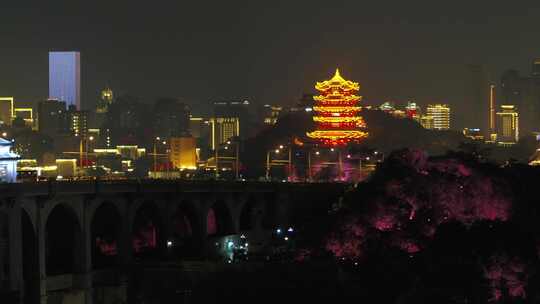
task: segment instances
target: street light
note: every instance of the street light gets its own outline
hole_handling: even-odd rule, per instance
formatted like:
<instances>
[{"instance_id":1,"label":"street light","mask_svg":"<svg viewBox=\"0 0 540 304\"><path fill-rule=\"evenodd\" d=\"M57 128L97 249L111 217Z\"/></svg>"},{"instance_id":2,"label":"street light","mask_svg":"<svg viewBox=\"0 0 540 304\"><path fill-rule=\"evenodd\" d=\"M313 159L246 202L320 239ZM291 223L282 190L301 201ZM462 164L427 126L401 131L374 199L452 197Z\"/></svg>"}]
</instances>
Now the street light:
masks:
<instances>
[{"instance_id":1,"label":"street light","mask_svg":"<svg viewBox=\"0 0 540 304\"><path fill-rule=\"evenodd\" d=\"M229 150L229 145L234 144L235 146L235 155L234 157L230 157L224 156L221 158L225 159L234 160L234 164L235 176L237 180L239 177L239 161L240 139L237 137L233 137L232 140L228 140L225 142L221 144L216 145L214 153L215 153L214 157L216 164L216 176L215 174L216 179L218 178L219 174L219 165L218 167L220 157L218 152L221 145L225 145L223 147L224 150ZM225 168L222 168L222 171L225 171Z\"/></svg>"},{"instance_id":2,"label":"street light","mask_svg":"<svg viewBox=\"0 0 540 304\"><path fill-rule=\"evenodd\" d=\"M88 154L89 146L89 142L91 142L95 139L94 138L93 136L89 136L87 140L85 140L85 161L88 165Z\"/></svg>"},{"instance_id":3,"label":"street light","mask_svg":"<svg viewBox=\"0 0 540 304\"><path fill-rule=\"evenodd\" d=\"M288 159L287 161L283 160L276 160L276 162L282 162L280 163L286 162L288 167L288 180L291 181L292 163L292 145L288 145ZM270 155L270 150L267 151L266 166L266 179L268 180L269 178L270 170L272 163ZM280 154L281 150L285 148L285 146L283 145L279 145L279 148L275 149L274 152L276 154Z\"/></svg>"},{"instance_id":4,"label":"street light","mask_svg":"<svg viewBox=\"0 0 540 304\"><path fill-rule=\"evenodd\" d=\"M153 147L154 161L154 172L157 172L157 149L156 142L160 141L161 139L160 137L156 137L153 143Z\"/></svg>"}]
</instances>

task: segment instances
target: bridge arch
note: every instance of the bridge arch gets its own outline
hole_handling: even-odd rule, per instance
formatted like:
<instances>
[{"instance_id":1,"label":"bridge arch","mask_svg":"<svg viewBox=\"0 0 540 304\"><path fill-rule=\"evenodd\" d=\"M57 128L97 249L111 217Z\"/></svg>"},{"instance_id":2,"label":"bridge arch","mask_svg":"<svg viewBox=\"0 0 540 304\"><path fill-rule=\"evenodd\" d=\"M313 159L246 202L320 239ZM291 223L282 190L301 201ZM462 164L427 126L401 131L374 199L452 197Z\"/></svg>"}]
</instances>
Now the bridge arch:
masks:
<instances>
[{"instance_id":1,"label":"bridge arch","mask_svg":"<svg viewBox=\"0 0 540 304\"><path fill-rule=\"evenodd\" d=\"M124 220L118 207L112 201L100 201L94 208L90 215L90 245L92 257L92 265L93 269L99 269L119 266L119 246L121 239L122 227Z\"/></svg>"},{"instance_id":2,"label":"bridge arch","mask_svg":"<svg viewBox=\"0 0 540 304\"><path fill-rule=\"evenodd\" d=\"M155 201L147 200L141 200L143 201L138 201L132 210L132 214L130 222L130 226L132 246L134 255L141 258L145 257L154 258L158 257L163 236L162 235L164 222L160 212L159 207Z\"/></svg>"},{"instance_id":3,"label":"bridge arch","mask_svg":"<svg viewBox=\"0 0 540 304\"><path fill-rule=\"evenodd\" d=\"M9 239L9 210L5 209L0 211L0 286L6 286L10 276L10 270Z\"/></svg>"},{"instance_id":4,"label":"bridge arch","mask_svg":"<svg viewBox=\"0 0 540 304\"><path fill-rule=\"evenodd\" d=\"M30 214L25 208L21 208L21 212L22 250L22 275L24 290L23 303L38 303L40 293L39 286L40 276L38 246L38 240L36 230Z\"/></svg>"},{"instance_id":5,"label":"bridge arch","mask_svg":"<svg viewBox=\"0 0 540 304\"><path fill-rule=\"evenodd\" d=\"M261 222L263 229L275 229L278 224L278 204L275 195L267 195L264 199L262 208L263 212L262 222Z\"/></svg>"},{"instance_id":6,"label":"bridge arch","mask_svg":"<svg viewBox=\"0 0 540 304\"><path fill-rule=\"evenodd\" d=\"M69 205L65 203L58 203L52 207L46 217L45 230L45 241L46 275L53 275L77 273L82 270L83 248L83 238L81 226L79 218L73 208Z\"/></svg>"},{"instance_id":7,"label":"bridge arch","mask_svg":"<svg viewBox=\"0 0 540 304\"><path fill-rule=\"evenodd\" d=\"M239 216L239 230L243 232L247 232L259 227L261 223L263 212L262 208L263 206L256 196L249 196L242 205Z\"/></svg>"},{"instance_id":8,"label":"bridge arch","mask_svg":"<svg viewBox=\"0 0 540 304\"><path fill-rule=\"evenodd\" d=\"M171 226L170 233L170 237L173 253L176 256L192 256L198 254L200 249L200 240L205 232L202 225L202 219L200 215L200 209L191 199L183 199L171 209L171 216L170 220Z\"/></svg>"},{"instance_id":9,"label":"bridge arch","mask_svg":"<svg viewBox=\"0 0 540 304\"><path fill-rule=\"evenodd\" d=\"M206 232L208 236L221 236L235 233L234 221L233 221L231 209L225 200L220 199L215 201L211 204L207 210L206 215Z\"/></svg>"}]
</instances>

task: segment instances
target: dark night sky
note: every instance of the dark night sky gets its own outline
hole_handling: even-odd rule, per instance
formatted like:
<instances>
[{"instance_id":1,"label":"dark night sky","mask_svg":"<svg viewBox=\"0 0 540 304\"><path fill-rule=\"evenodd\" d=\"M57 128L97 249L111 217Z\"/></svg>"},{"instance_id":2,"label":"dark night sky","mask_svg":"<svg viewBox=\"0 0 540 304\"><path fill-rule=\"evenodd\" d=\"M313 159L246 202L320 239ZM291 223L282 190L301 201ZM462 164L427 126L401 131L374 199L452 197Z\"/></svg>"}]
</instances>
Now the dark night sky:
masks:
<instances>
[{"instance_id":1,"label":"dark night sky","mask_svg":"<svg viewBox=\"0 0 540 304\"><path fill-rule=\"evenodd\" d=\"M337 66L345 77L360 82L363 98L376 103L389 99L403 100L414 97L421 105L436 101L449 102L458 113L464 111L463 82L466 63L485 64L495 80L505 68L515 68L529 74L531 59L540 55L540 4L532 7L507 1L502 6L490 1L333 1L276 1L102 1L42 1L32 5L7 0L0 3L0 95L13 95L20 101L35 101L48 95L48 75L47 52L51 50L80 50L82 63L83 107L92 107L100 89L109 83L116 92L125 92L151 100L161 96L182 97L194 103L205 104L214 99L231 97L248 98L258 103L292 104L304 91L311 91L315 81L327 79Z\"/></svg>"}]
</instances>

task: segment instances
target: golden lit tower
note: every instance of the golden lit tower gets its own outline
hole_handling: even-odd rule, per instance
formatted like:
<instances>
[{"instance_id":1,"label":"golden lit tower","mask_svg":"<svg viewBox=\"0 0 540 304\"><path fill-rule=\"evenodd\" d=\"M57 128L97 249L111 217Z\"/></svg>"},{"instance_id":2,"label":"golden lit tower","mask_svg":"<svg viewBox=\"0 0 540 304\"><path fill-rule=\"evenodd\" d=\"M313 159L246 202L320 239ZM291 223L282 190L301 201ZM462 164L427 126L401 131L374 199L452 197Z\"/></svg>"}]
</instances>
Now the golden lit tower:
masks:
<instances>
[{"instance_id":1,"label":"golden lit tower","mask_svg":"<svg viewBox=\"0 0 540 304\"><path fill-rule=\"evenodd\" d=\"M332 79L321 82L317 82L315 87L321 94L317 96L314 96L315 104L313 108L314 113L313 120L318 125L315 131L307 133L308 137L318 140L324 145L333 146L345 145L350 142L357 142L367 137L368 133L364 131L366 124L358 113L362 110L357 104L361 100L361 96L356 95L360 87L358 83L347 80L341 77L338 68Z\"/></svg>"}]
</instances>

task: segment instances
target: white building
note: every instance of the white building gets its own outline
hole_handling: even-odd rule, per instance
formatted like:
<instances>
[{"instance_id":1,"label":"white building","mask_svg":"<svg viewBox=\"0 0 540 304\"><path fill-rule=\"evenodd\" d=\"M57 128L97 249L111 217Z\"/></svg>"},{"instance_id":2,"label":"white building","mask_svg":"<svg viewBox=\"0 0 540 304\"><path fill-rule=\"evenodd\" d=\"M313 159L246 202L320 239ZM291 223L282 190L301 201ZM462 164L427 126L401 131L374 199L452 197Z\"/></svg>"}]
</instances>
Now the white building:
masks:
<instances>
[{"instance_id":1,"label":"white building","mask_svg":"<svg viewBox=\"0 0 540 304\"><path fill-rule=\"evenodd\" d=\"M18 155L10 151L13 144L12 142L4 139L0 137L0 183L6 183L4 182L11 183L16 182L17 174L17 161L19 157Z\"/></svg>"}]
</instances>

